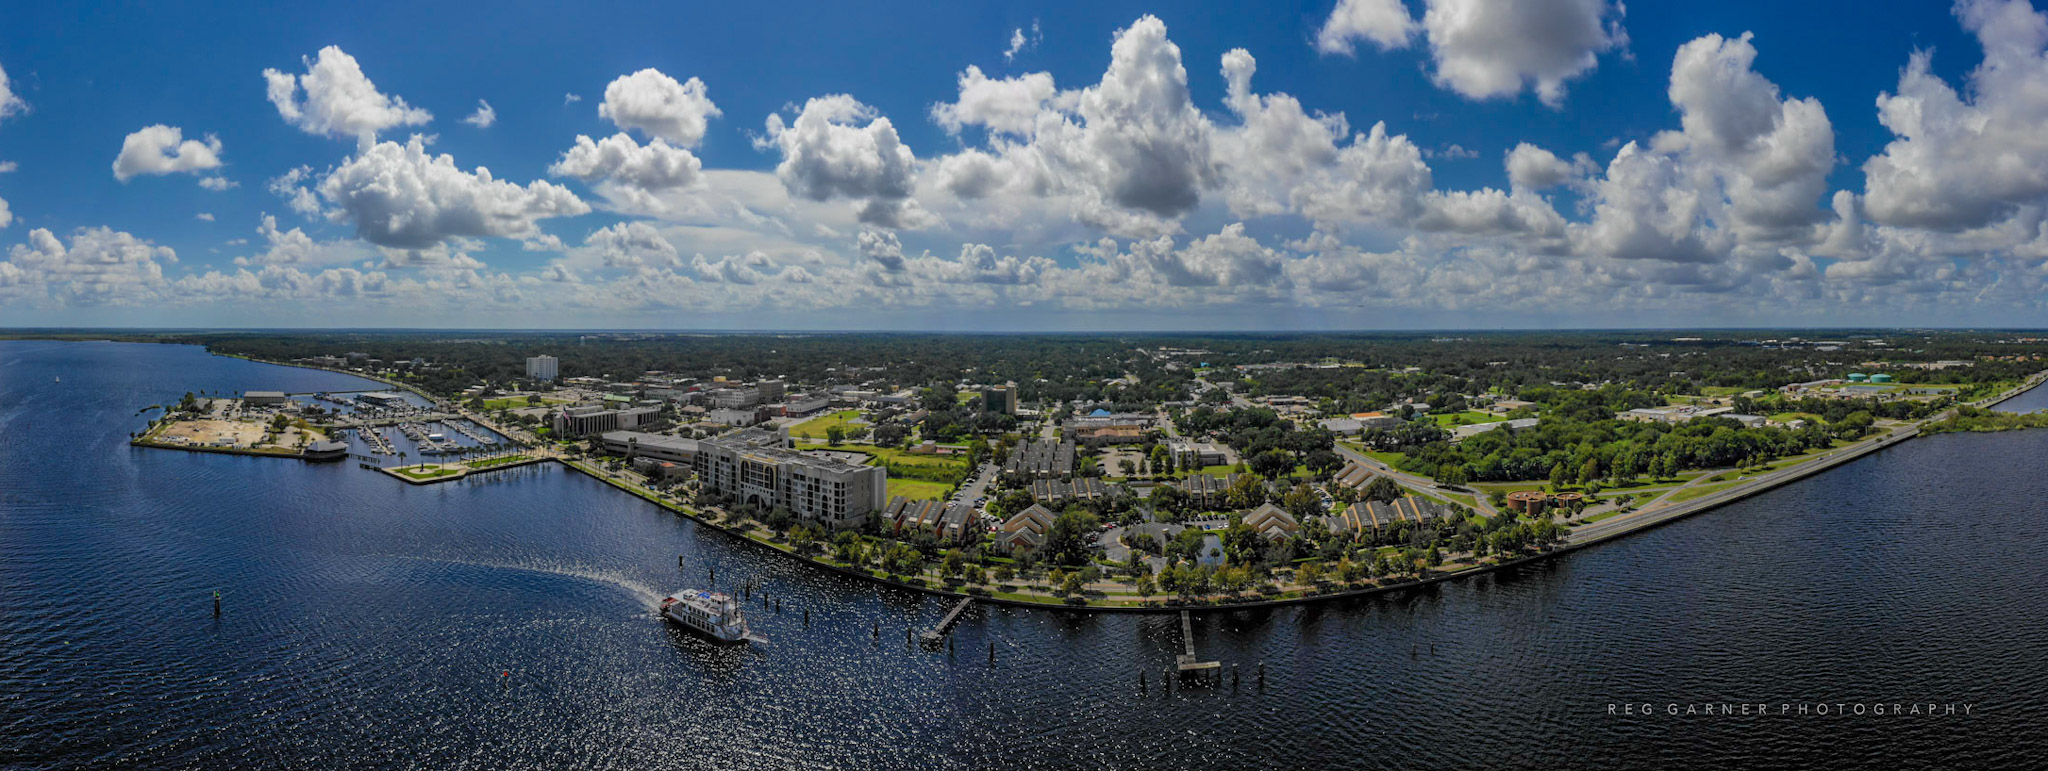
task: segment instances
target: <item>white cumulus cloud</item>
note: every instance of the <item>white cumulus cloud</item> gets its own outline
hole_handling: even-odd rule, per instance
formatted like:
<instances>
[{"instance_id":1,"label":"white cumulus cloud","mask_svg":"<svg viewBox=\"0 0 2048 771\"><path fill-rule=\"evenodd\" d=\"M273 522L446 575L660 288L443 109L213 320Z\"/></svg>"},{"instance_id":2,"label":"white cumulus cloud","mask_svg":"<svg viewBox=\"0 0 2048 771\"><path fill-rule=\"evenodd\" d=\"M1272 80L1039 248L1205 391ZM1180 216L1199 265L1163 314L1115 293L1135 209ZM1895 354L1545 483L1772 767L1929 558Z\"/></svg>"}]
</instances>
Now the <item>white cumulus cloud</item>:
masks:
<instances>
[{"instance_id":1,"label":"white cumulus cloud","mask_svg":"<svg viewBox=\"0 0 2048 771\"><path fill-rule=\"evenodd\" d=\"M579 135L574 146L564 153L549 169L551 175L573 177L589 182L607 178L642 190L659 190L687 186L700 179L701 161L687 150L669 145L659 137L642 146L627 134L621 133L595 141L586 136Z\"/></svg>"},{"instance_id":2,"label":"white cumulus cloud","mask_svg":"<svg viewBox=\"0 0 2048 771\"><path fill-rule=\"evenodd\" d=\"M381 93L363 72L356 59L336 46L327 46L318 52L317 58L302 58L307 73L297 76L268 67L264 71L268 98L288 123L312 134L356 139L366 147L382 131L398 126L425 124L433 118L428 111L410 106L401 98Z\"/></svg>"},{"instance_id":3,"label":"white cumulus cloud","mask_svg":"<svg viewBox=\"0 0 2048 771\"><path fill-rule=\"evenodd\" d=\"M160 175L181 172L195 172L218 168L221 164L219 157L223 145L218 138L209 134L204 141L184 139L180 128L158 124L145 127L126 136L120 152L112 166L116 179L124 182L138 175Z\"/></svg>"},{"instance_id":4,"label":"white cumulus cloud","mask_svg":"<svg viewBox=\"0 0 2048 771\"><path fill-rule=\"evenodd\" d=\"M1969 74L1961 94L1932 72L1932 50L1914 51L1894 93L1879 95L1878 120L1897 137L1863 166L1866 182L1863 205L1871 218L1878 223L1952 231L1983 226L2048 205L2048 77L2048 16L2035 10L2026 0L1965 0L1956 4L1958 18L1983 46L1984 60Z\"/></svg>"},{"instance_id":5,"label":"white cumulus cloud","mask_svg":"<svg viewBox=\"0 0 2048 771\"><path fill-rule=\"evenodd\" d=\"M1597 55L1627 44L1620 23L1621 5L1607 0L1430 0L1422 20L1435 60L1436 82L1472 100L1511 96L1530 86L1544 103L1557 107L1564 100L1564 83L1597 67Z\"/></svg>"},{"instance_id":6,"label":"white cumulus cloud","mask_svg":"<svg viewBox=\"0 0 2048 771\"><path fill-rule=\"evenodd\" d=\"M27 111L28 105L14 92L4 67L0 67L0 118L4 118Z\"/></svg>"},{"instance_id":7,"label":"white cumulus cloud","mask_svg":"<svg viewBox=\"0 0 2048 771\"><path fill-rule=\"evenodd\" d=\"M479 128L488 128L495 124L497 118L495 110L485 100L479 99L477 111L463 119L463 123Z\"/></svg>"},{"instance_id":8,"label":"white cumulus cloud","mask_svg":"<svg viewBox=\"0 0 2048 771\"><path fill-rule=\"evenodd\" d=\"M455 237L532 237L539 234L538 219L586 214L590 207L568 190L542 180L522 186L495 178L481 166L471 173L455 166L452 155L430 155L417 135L405 144L379 142L343 163L319 183L319 193L334 209L329 218L355 224L359 237L379 246L423 250Z\"/></svg>"},{"instance_id":9,"label":"white cumulus cloud","mask_svg":"<svg viewBox=\"0 0 2048 771\"><path fill-rule=\"evenodd\" d=\"M959 75L959 97L956 102L935 104L931 110L932 118L949 132L958 134L965 126L978 125L993 131L1028 136L1045 104L1057 94L1051 74L1033 73L1005 79L990 79L977 67L971 65Z\"/></svg>"},{"instance_id":10,"label":"white cumulus cloud","mask_svg":"<svg viewBox=\"0 0 2048 771\"><path fill-rule=\"evenodd\" d=\"M700 79L693 77L686 82L680 82L656 69L648 68L616 79L607 85L597 113L622 129L637 130L682 147L695 147L705 136L709 119L723 114L707 96L707 87Z\"/></svg>"},{"instance_id":11,"label":"white cumulus cloud","mask_svg":"<svg viewBox=\"0 0 2048 771\"><path fill-rule=\"evenodd\" d=\"M766 133L757 142L758 147L778 149L783 157L775 172L792 195L815 201L842 199L859 200L860 221L891 228L915 225L904 215L917 212L912 196L916 161L911 149L902 143L890 119L845 94L810 98L792 121L786 121L779 112L766 118Z\"/></svg>"},{"instance_id":12,"label":"white cumulus cloud","mask_svg":"<svg viewBox=\"0 0 2048 771\"><path fill-rule=\"evenodd\" d=\"M1404 48L1419 27L1400 0L1341 0L1317 33L1316 46L1320 52L1328 54L1353 55L1357 41L1369 41L1382 49Z\"/></svg>"}]
</instances>

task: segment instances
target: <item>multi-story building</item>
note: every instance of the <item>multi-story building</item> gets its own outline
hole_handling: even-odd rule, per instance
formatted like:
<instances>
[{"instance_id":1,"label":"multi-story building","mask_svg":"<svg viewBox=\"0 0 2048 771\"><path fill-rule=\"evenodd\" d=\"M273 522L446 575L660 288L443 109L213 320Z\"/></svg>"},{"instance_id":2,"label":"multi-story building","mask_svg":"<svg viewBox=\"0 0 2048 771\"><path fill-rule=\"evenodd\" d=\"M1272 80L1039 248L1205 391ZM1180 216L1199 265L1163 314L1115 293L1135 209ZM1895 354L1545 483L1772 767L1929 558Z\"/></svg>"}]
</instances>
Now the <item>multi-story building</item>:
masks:
<instances>
[{"instance_id":1,"label":"multi-story building","mask_svg":"<svg viewBox=\"0 0 2048 771\"><path fill-rule=\"evenodd\" d=\"M555 436L559 438L571 438L600 434L621 429L618 411L596 406L571 407L556 414L551 427Z\"/></svg>"},{"instance_id":2,"label":"multi-story building","mask_svg":"<svg viewBox=\"0 0 2048 771\"><path fill-rule=\"evenodd\" d=\"M1072 442L1061 442L1049 440L1028 440L1020 443L1011 451L1002 468L1002 475L1015 483L1034 479L1065 478L1072 475L1074 471L1076 448Z\"/></svg>"},{"instance_id":3,"label":"multi-story building","mask_svg":"<svg viewBox=\"0 0 2048 771\"><path fill-rule=\"evenodd\" d=\"M546 382L554 382L559 375L557 358L549 355L540 355L526 359L526 375L529 379Z\"/></svg>"},{"instance_id":4,"label":"multi-story building","mask_svg":"<svg viewBox=\"0 0 2048 771\"><path fill-rule=\"evenodd\" d=\"M1223 446L1212 442L1200 442L1177 437L1166 439L1166 444L1176 464L1184 468L1196 468L1229 463L1229 455Z\"/></svg>"},{"instance_id":5,"label":"multi-story building","mask_svg":"<svg viewBox=\"0 0 2048 771\"><path fill-rule=\"evenodd\" d=\"M881 467L858 465L791 450L787 432L750 429L698 442L695 467L705 489L763 509L783 508L800 518L821 522L836 529L862 526L870 512L883 508L886 488L886 470Z\"/></svg>"},{"instance_id":6,"label":"multi-story building","mask_svg":"<svg viewBox=\"0 0 2048 771\"><path fill-rule=\"evenodd\" d=\"M758 420L757 412L753 409L736 409L721 408L708 411L706 418L713 422L736 427L745 427L754 425Z\"/></svg>"},{"instance_id":7,"label":"multi-story building","mask_svg":"<svg viewBox=\"0 0 2048 771\"><path fill-rule=\"evenodd\" d=\"M785 404L783 414L790 417L802 417L811 415L824 410L830 405L829 398L817 395L802 395L789 398Z\"/></svg>"},{"instance_id":8,"label":"multi-story building","mask_svg":"<svg viewBox=\"0 0 2048 771\"><path fill-rule=\"evenodd\" d=\"M990 412L1014 415L1018 412L1017 397L1017 388L1013 385L987 387L982 391L984 410Z\"/></svg>"},{"instance_id":9,"label":"multi-story building","mask_svg":"<svg viewBox=\"0 0 2048 771\"><path fill-rule=\"evenodd\" d=\"M566 409L556 415L551 428L557 437L571 438L596 435L621 430L659 428L664 422L660 407L636 407L625 409L609 409L599 406L585 406Z\"/></svg>"},{"instance_id":10,"label":"multi-story building","mask_svg":"<svg viewBox=\"0 0 2048 771\"><path fill-rule=\"evenodd\" d=\"M660 434L620 430L601 434L599 441L604 450L631 458L643 457L687 465L694 464L698 444L697 440Z\"/></svg>"},{"instance_id":11,"label":"multi-story building","mask_svg":"<svg viewBox=\"0 0 2048 771\"><path fill-rule=\"evenodd\" d=\"M763 403L761 392L755 388L727 388L710 391L710 405L719 409L751 409Z\"/></svg>"}]
</instances>

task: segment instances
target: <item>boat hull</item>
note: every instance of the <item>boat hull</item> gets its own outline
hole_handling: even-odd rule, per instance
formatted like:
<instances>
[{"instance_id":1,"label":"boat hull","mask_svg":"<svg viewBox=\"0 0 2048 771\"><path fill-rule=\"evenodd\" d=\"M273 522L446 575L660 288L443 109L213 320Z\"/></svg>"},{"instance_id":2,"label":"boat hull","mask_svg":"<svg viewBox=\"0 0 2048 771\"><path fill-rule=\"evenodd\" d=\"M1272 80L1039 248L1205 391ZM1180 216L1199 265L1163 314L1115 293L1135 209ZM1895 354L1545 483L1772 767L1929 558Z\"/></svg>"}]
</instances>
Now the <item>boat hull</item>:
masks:
<instances>
[{"instance_id":1,"label":"boat hull","mask_svg":"<svg viewBox=\"0 0 2048 771\"><path fill-rule=\"evenodd\" d=\"M743 614L736 603L727 595L685 589L664 599L659 610L663 617L717 644L728 645L746 643L750 636Z\"/></svg>"},{"instance_id":2,"label":"boat hull","mask_svg":"<svg viewBox=\"0 0 2048 771\"><path fill-rule=\"evenodd\" d=\"M663 615L665 619L676 625L684 628L711 642L722 645L736 645L745 643L749 640L744 631L722 630L702 627L684 618L664 611Z\"/></svg>"}]
</instances>

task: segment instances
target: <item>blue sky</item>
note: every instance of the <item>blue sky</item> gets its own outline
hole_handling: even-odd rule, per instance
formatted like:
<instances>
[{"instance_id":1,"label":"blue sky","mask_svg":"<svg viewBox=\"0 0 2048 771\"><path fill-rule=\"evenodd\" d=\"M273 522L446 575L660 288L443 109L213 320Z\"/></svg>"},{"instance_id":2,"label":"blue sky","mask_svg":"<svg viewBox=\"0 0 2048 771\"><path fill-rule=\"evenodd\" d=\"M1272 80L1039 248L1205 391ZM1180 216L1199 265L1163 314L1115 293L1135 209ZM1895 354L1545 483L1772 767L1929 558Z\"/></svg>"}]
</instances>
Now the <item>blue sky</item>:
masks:
<instances>
[{"instance_id":1,"label":"blue sky","mask_svg":"<svg viewBox=\"0 0 2048 771\"><path fill-rule=\"evenodd\" d=\"M0 49L0 325L1053 329L1222 329L2042 323L2047 197L2048 19L2026 2L1810 3L1617 4L1596 0L1328 0L1310 3L582 4L223 5L212 9L48 4L10 10Z\"/></svg>"}]
</instances>

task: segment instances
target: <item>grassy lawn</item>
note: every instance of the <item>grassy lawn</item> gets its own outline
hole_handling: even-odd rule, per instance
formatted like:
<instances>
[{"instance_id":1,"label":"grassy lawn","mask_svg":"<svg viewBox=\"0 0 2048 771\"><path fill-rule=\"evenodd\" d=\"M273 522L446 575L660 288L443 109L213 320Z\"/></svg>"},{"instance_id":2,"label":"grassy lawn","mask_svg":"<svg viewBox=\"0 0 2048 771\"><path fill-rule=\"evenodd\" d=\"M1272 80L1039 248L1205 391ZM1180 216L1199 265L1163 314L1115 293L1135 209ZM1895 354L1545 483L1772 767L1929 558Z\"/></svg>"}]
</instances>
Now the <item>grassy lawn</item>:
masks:
<instances>
[{"instance_id":1,"label":"grassy lawn","mask_svg":"<svg viewBox=\"0 0 2048 771\"><path fill-rule=\"evenodd\" d=\"M527 456L519 455L514 455L466 461L466 465L474 469L483 469L526 460Z\"/></svg>"},{"instance_id":2,"label":"grassy lawn","mask_svg":"<svg viewBox=\"0 0 2048 771\"><path fill-rule=\"evenodd\" d=\"M1782 423L1797 419L1802 419L1813 425L1825 425L1825 421L1816 414L1800 412L1781 412L1768 415L1767 420Z\"/></svg>"},{"instance_id":3,"label":"grassy lawn","mask_svg":"<svg viewBox=\"0 0 2048 771\"><path fill-rule=\"evenodd\" d=\"M1541 490L1547 487L1547 481L1527 481L1525 482L1503 482L1473 483L1468 486L1488 495L1497 491L1505 494L1523 490Z\"/></svg>"},{"instance_id":4,"label":"grassy lawn","mask_svg":"<svg viewBox=\"0 0 2048 771\"><path fill-rule=\"evenodd\" d=\"M423 480L434 479L459 473L455 470L436 467L429 467L423 470L416 466L400 468L397 472L410 479Z\"/></svg>"},{"instance_id":5,"label":"grassy lawn","mask_svg":"<svg viewBox=\"0 0 2048 771\"><path fill-rule=\"evenodd\" d=\"M1673 494L1667 499L1668 502L1677 503L1699 498L1735 486L1738 482L1720 482L1722 483L1706 484L1686 489Z\"/></svg>"},{"instance_id":6,"label":"grassy lawn","mask_svg":"<svg viewBox=\"0 0 2048 771\"><path fill-rule=\"evenodd\" d=\"M821 440L827 436L828 429L835 426L843 426L848 421L860 416L859 410L844 410L820 416L791 427L790 436Z\"/></svg>"},{"instance_id":7,"label":"grassy lawn","mask_svg":"<svg viewBox=\"0 0 2048 771\"><path fill-rule=\"evenodd\" d=\"M1353 451L1379 461L1389 466L1395 466L1407 457L1406 453L1398 452L1376 451L1366 450L1363 445L1357 442L1343 441L1338 443Z\"/></svg>"},{"instance_id":8,"label":"grassy lawn","mask_svg":"<svg viewBox=\"0 0 2048 771\"><path fill-rule=\"evenodd\" d=\"M1447 428L1464 425L1504 421L1506 418L1484 412L1468 410L1464 412L1432 414L1427 417L1442 427Z\"/></svg>"},{"instance_id":9,"label":"grassy lawn","mask_svg":"<svg viewBox=\"0 0 2048 771\"><path fill-rule=\"evenodd\" d=\"M1361 454L1379 461L1391 467L1397 467L1399 463L1405 460L1407 454L1402 452L1380 451L1368 451Z\"/></svg>"},{"instance_id":10,"label":"grassy lawn","mask_svg":"<svg viewBox=\"0 0 2048 771\"><path fill-rule=\"evenodd\" d=\"M886 492L888 497L902 496L915 500L937 500L945 498L951 486L943 483L893 478L889 478L886 483Z\"/></svg>"},{"instance_id":11,"label":"grassy lawn","mask_svg":"<svg viewBox=\"0 0 2048 771\"><path fill-rule=\"evenodd\" d=\"M1464 506L1469 509L1477 510L1478 508L1476 501L1472 496L1446 492L1435 493L1453 503Z\"/></svg>"},{"instance_id":12,"label":"grassy lawn","mask_svg":"<svg viewBox=\"0 0 2048 771\"><path fill-rule=\"evenodd\" d=\"M1582 522L1588 524L1598 522L1602 520L1616 516L1625 512L1615 509L1585 518Z\"/></svg>"}]
</instances>

